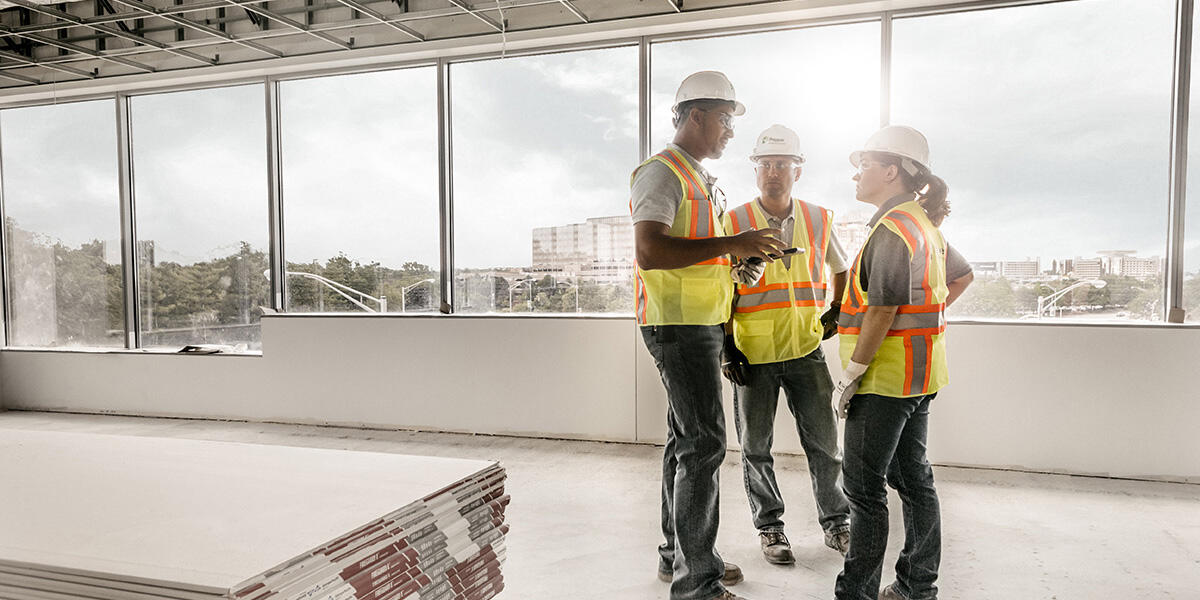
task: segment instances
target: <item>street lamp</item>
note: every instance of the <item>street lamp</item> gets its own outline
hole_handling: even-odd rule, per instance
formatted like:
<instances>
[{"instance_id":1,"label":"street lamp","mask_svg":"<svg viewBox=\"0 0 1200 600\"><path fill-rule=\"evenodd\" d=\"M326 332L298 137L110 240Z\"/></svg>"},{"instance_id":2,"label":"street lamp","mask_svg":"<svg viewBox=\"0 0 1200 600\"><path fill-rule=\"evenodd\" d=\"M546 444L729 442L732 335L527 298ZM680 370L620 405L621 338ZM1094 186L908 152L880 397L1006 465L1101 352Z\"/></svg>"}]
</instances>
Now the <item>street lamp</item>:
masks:
<instances>
[{"instance_id":1,"label":"street lamp","mask_svg":"<svg viewBox=\"0 0 1200 600\"><path fill-rule=\"evenodd\" d=\"M1098 279L1080 281L1054 293L1049 296L1039 296L1036 315L1039 320L1044 312L1053 309L1057 301L1069 292L1077 288L1090 285L1096 289L1102 289L1108 284L1105 280Z\"/></svg>"},{"instance_id":2,"label":"street lamp","mask_svg":"<svg viewBox=\"0 0 1200 600\"><path fill-rule=\"evenodd\" d=\"M316 274L305 272L296 272L286 271L285 275L305 278L314 280L327 287L353 304L367 312L387 312L387 301L385 296L377 298L370 295ZM366 305L365 301L375 302L378 306L378 310L373 309ZM264 271L264 276L270 278L270 269ZM354 294L358 296L357 300L348 294Z\"/></svg>"},{"instance_id":3,"label":"street lamp","mask_svg":"<svg viewBox=\"0 0 1200 600\"><path fill-rule=\"evenodd\" d=\"M531 277L526 277L524 278L516 279L514 283L509 285L508 291L509 295L509 303L508 305L510 313L512 311L513 301L513 290L527 283L530 283L530 302L527 308L531 311L532 287L531 281L535 280Z\"/></svg>"},{"instance_id":4,"label":"street lamp","mask_svg":"<svg viewBox=\"0 0 1200 600\"><path fill-rule=\"evenodd\" d=\"M425 279L412 284L411 285L402 287L401 292L402 309L401 311L403 314L406 310L406 297L408 290L409 290L418 286L425 283L430 283L434 282L434 279L430 278L429 279Z\"/></svg>"}]
</instances>

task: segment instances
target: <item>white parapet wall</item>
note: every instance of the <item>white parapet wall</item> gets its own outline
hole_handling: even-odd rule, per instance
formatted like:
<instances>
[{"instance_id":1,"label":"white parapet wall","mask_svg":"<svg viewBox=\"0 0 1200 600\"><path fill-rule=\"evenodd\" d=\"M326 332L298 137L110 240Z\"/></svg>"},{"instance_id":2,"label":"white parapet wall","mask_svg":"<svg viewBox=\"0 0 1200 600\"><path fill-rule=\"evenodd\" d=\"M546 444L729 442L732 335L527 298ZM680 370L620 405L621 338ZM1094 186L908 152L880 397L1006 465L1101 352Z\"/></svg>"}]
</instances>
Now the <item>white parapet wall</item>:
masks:
<instances>
[{"instance_id":1,"label":"white parapet wall","mask_svg":"<svg viewBox=\"0 0 1200 600\"><path fill-rule=\"evenodd\" d=\"M661 442L667 405L659 377L632 321L625 318L281 316L263 318L263 356L201 356L160 354L12 351L0 352L0 399L8 409L64 411L328 424L637 442ZM1200 482L1200 397L1191 374L1200 362L1200 328L1078 326L954 323L949 331L952 383L934 402L929 455L937 463ZM785 452L799 452L797 436L781 401L775 448ZM727 427L732 448L737 445L727 402ZM837 345L831 340L825 349L833 357Z\"/></svg>"}]
</instances>

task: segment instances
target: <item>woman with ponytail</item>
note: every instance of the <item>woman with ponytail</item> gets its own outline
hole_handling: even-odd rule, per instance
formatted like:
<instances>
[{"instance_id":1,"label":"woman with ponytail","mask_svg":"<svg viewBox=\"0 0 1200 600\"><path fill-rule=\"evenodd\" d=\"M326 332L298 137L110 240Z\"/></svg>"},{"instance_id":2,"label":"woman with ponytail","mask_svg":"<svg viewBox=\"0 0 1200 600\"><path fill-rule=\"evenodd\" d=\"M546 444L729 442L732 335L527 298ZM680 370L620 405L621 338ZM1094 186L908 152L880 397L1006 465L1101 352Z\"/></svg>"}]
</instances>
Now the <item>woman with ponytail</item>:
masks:
<instances>
[{"instance_id":1,"label":"woman with ponytail","mask_svg":"<svg viewBox=\"0 0 1200 600\"><path fill-rule=\"evenodd\" d=\"M932 470L925 453L930 403L948 380L945 349L945 310L965 289L973 277L967 262L947 244L938 227L950 213L947 183L930 171L928 142L921 133L909 127L887 126L870 137L863 150L851 154L857 200L876 206L868 238L850 270L838 324L843 372L833 394L845 419L843 485L851 507L850 548L834 591L838 600L929 600L937 598L936 582L941 555L940 511ZM896 565L896 580L880 591L880 577L888 535L887 484L898 490L904 508L905 542Z\"/></svg>"}]
</instances>

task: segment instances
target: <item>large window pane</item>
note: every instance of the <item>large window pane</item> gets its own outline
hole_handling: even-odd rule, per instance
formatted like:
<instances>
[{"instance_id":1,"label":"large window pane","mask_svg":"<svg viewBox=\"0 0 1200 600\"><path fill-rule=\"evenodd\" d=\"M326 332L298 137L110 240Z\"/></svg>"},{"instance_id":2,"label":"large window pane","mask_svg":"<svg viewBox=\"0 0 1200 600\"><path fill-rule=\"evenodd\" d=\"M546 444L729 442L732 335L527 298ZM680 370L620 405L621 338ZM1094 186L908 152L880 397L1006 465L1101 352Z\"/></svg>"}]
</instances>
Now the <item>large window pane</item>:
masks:
<instances>
[{"instance_id":1,"label":"large window pane","mask_svg":"<svg viewBox=\"0 0 1200 600\"><path fill-rule=\"evenodd\" d=\"M1170 0L1085 0L898 20L894 22L892 122L920 128L930 139L932 168L948 182L953 212L943 227L949 241L975 264L976 282L949 314L969 317L1117 321L1161 320L1168 186L1174 2Z\"/></svg>"},{"instance_id":2,"label":"large window pane","mask_svg":"<svg viewBox=\"0 0 1200 600\"><path fill-rule=\"evenodd\" d=\"M866 23L656 44L652 48L652 152L658 152L674 135L671 109L678 85L687 75L700 70L721 70L731 79L739 99L748 107L745 116L735 119L735 135L720 158L703 162L726 195L729 209L751 201L758 196L753 165L749 158L758 134L777 122L798 132L806 159L801 177L792 190L794 197L829 208L835 212L836 231L848 252L855 253L865 238L864 224L872 214L871 208L854 200L853 171L847 156L879 126L879 100L880 24Z\"/></svg>"},{"instance_id":3,"label":"large window pane","mask_svg":"<svg viewBox=\"0 0 1200 600\"><path fill-rule=\"evenodd\" d=\"M432 67L284 82L280 86L285 238L289 272L287 310L295 312L351 311L436 312L440 306L438 161L436 94L436 70Z\"/></svg>"},{"instance_id":4,"label":"large window pane","mask_svg":"<svg viewBox=\"0 0 1200 600\"><path fill-rule=\"evenodd\" d=\"M130 101L137 230L138 236L142 342L144 347L174 347L194 343L228 344L251 349L260 349L259 320L262 305L269 305L268 252L268 221L266 181L264 92L260 85L134 97Z\"/></svg>"},{"instance_id":5,"label":"large window pane","mask_svg":"<svg viewBox=\"0 0 1200 600\"><path fill-rule=\"evenodd\" d=\"M637 48L626 47L458 64L452 66L456 310L463 312L632 312L632 232L628 205L630 172L638 164Z\"/></svg>"},{"instance_id":6,"label":"large window pane","mask_svg":"<svg viewBox=\"0 0 1200 600\"><path fill-rule=\"evenodd\" d=\"M13 346L124 346L123 291L121 261L119 195L116 159L115 107L112 101L96 101L0 111L0 138L3 160L3 195L5 206L10 302L9 344Z\"/></svg>"}]
</instances>

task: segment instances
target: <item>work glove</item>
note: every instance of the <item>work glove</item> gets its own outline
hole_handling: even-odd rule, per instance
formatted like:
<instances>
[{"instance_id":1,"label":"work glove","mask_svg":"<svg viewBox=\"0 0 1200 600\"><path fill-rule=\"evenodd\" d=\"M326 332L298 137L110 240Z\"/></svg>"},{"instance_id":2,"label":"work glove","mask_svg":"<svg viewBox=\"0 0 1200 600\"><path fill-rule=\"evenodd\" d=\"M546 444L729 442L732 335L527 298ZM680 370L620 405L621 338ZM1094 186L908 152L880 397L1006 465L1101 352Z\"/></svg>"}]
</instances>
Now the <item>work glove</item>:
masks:
<instances>
[{"instance_id":1,"label":"work glove","mask_svg":"<svg viewBox=\"0 0 1200 600\"><path fill-rule=\"evenodd\" d=\"M846 419L851 398L855 395L859 387L861 378L870 366L850 361L836 384L832 398L838 402L838 417Z\"/></svg>"},{"instance_id":2,"label":"work glove","mask_svg":"<svg viewBox=\"0 0 1200 600\"><path fill-rule=\"evenodd\" d=\"M740 260L731 270L731 277L737 283L744 286L752 286L762 278L766 268L766 263L760 261L756 263L752 263L746 260Z\"/></svg>"},{"instance_id":3,"label":"work glove","mask_svg":"<svg viewBox=\"0 0 1200 600\"><path fill-rule=\"evenodd\" d=\"M722 374L734 384L740 386L747 385L749 361L742 351L738 349L732 335L726 335L721 355L722 369Z\"/></svg>"},{"instance_id":4,"label":"work glove","mask_svg":"<svg viewBox=\"0 0 1200 600\"><path fill-rule=\"evenodd\" d=\"M841 301L834 301L830 303L829 308L820 318L820 322L824 330L822 340L827 340L837 333L837 323L840 313Z\"/></svg>"}]
</instances>

